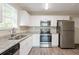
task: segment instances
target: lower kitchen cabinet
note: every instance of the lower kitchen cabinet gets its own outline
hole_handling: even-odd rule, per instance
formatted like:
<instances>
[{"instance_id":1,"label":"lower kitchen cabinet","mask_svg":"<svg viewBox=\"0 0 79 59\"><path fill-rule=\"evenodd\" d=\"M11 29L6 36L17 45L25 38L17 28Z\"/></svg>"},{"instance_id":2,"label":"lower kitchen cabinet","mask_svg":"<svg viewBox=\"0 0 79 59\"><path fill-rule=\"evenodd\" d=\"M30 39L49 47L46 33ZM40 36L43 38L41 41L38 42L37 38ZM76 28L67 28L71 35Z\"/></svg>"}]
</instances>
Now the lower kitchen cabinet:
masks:
<instances>
[{"instance_id":1,"label":"lower kitchen cabinet","mask_svg":"<svg viewBox=\"0 0 79 59\"><path fill-rule=\"evenodd\" d=\"M28 54L30 51L32 47L32 36L31 36L27 38L21 42L20 43L20 55L28 55Z\"/></svg>"},{"instance_id":2,"label":"lower kitchen cabinet","mask_svg":"<svg viewBox=\"0 0 79 59\"><path fill-rule=\"evenodd\" d=\"M58 47L58 34L52 34L52 47Z\"/></svg>"},{"instance_id":3,"label":"lower kitchen cabinet","mask_svg":"<svg viewBox=\"0 0 79 59\"><path fill-rule=\"evenodd\" d=\"M31 46L36 47L40 47L40 34L33 34L33 45Z\"/></svg>"}]
</instances>

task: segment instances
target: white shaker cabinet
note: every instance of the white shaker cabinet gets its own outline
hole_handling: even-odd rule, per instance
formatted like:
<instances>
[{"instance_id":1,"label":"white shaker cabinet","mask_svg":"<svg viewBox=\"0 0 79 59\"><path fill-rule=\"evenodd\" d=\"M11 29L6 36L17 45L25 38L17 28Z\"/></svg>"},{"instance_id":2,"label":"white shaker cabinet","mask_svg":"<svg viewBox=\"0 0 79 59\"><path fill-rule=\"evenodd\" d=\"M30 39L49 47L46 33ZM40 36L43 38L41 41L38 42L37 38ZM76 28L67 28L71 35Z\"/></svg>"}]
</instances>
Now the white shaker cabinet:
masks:
<instances>
[{"instance_id":1,"label":"white shaker cabinet","mask_svg":"<svg viewBox=\"0 0 79 59\"><path fill-rule=\"evenodd\" d=\"M52 16L51 19L51 26L57 26L57 20L70 20L70 16Z\"/></svg>"},{"instance_id":2,"label":"white shaker cabinet","mask_svg":"<svg viewBox=\"0 0 79 59\"><path fill-rule=\"evenodd\" d=\"M70 16L54 16L54 19L59 20L70 20Z\"/></svg>"},{"instance_id":3,"label":"white shaker cabinet","mask_svg":"<svg viewBox=\"0 0 79 59\"><path fill-rule=\"evenodd\" d=\"M28 55L28 54L30 51L32 47L32 36L31 36L27 38L21 42L20 43L20 55Z\"/></svg>"},{"instance_id":4,"label":"white shaker cabinet","mask_svg":"<svg viewBox=\"0 0 79 59\"><path fill-rule=\"evenodd\" d=\"M40 26L40 20L42 20L42 16L31 16L29 26Z\"/></svg>"},{"instance_id":5,"label":"white shaker cabinet","mask_svg":"<svg viewBox=\"0 0 79 59\"><path fill-rule=\"evenodd\" d=\"M58 47L58 34L52 34L52 47Z\"/></svg>"},{"instance_id":6,"label":"white shaker cabinet","mask_svg":"<svg viewBox=\"0 0 79 59\"><path fill-rule=\"evenodd\" d=\"M27 12L28 11L22 10L20 11L19 12L19 18L20 16L19 20L20 18L19 25L22 26L28 26L29 22L30 16Z\"/></svg>"},{"instance_id":7,"label":"white shaker cabinet","mask_svg":"<svg viewBox=\"0 0 79 59\"><path fill-rule=\"evenodd\" d=\"M33 47L40 47L40 34L33 34Z\"/></svg>"}]
</instances>

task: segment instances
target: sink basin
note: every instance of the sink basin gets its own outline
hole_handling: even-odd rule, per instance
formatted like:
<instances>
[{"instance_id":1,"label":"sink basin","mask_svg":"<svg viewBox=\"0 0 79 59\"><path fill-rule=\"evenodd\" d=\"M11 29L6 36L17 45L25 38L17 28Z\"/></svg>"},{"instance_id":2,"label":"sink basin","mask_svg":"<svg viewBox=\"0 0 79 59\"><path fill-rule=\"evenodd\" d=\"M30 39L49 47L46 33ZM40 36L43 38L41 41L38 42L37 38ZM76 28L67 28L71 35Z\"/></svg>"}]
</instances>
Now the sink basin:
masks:
<instances>
[{"instance_id":1,"label":"sink basin","mask_svg":"<svg viewBox=\"0 0 79 59\"><path fill-rule=\"evenodd\" d=\"M11 37L10 40L17 40L21 39L26 36L28 35L17 35L19 36Z\"/></svg>"},{"instance_id":2,"label":"sink basin","mask_svg":"<svg viewBox=\"0 0 79 59\"><path fill-rule=\"evenodd\" d=\"M15 39L17 39L17 40L22 38L26 36L27 35L18 35L20 36L16 36Z\"/></svg>"}]
</instances>

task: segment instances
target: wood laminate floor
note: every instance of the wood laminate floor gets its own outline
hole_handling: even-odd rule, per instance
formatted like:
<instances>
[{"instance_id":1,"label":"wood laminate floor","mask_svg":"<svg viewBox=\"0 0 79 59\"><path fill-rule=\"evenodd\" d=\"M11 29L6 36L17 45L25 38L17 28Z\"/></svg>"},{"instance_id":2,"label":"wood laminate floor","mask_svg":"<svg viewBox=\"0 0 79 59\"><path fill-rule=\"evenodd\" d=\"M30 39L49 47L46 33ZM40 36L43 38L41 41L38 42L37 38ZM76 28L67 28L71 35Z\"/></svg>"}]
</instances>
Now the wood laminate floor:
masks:
<instances>
[{"instance_id":1,"label":"wood laminate floor","mask_svg":"<svg viewBox=\"0 0 79 59\"><path fill-rule=\"evenodd\" d=\"M73 49L63 49L56 47L58 48L32 48L29 54L30 55L79 55L79 48Z\"/></svg>"}]
</instances>

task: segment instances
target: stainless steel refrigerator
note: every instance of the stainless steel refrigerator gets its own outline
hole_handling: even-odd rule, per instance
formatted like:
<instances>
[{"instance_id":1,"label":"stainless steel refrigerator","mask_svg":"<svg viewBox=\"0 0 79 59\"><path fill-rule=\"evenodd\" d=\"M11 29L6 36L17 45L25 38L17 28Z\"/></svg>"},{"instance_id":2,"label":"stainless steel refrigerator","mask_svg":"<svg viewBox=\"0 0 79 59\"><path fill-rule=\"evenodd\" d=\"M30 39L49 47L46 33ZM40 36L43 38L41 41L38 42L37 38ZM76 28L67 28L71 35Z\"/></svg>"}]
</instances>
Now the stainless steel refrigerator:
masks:
<instances>
[{"instance_id":1,"label":"stainless steel refrigerator","mask_svg":"<svg viewBox=\"0 0 79 59\"><path fill-rule=\"evenodd\" d=\"M62 48L74 48L75 47L74 44L74 21L61 20L58 20L57 23L57 31L59 34L59 47Z\"/></svg>"}]
</instances>

